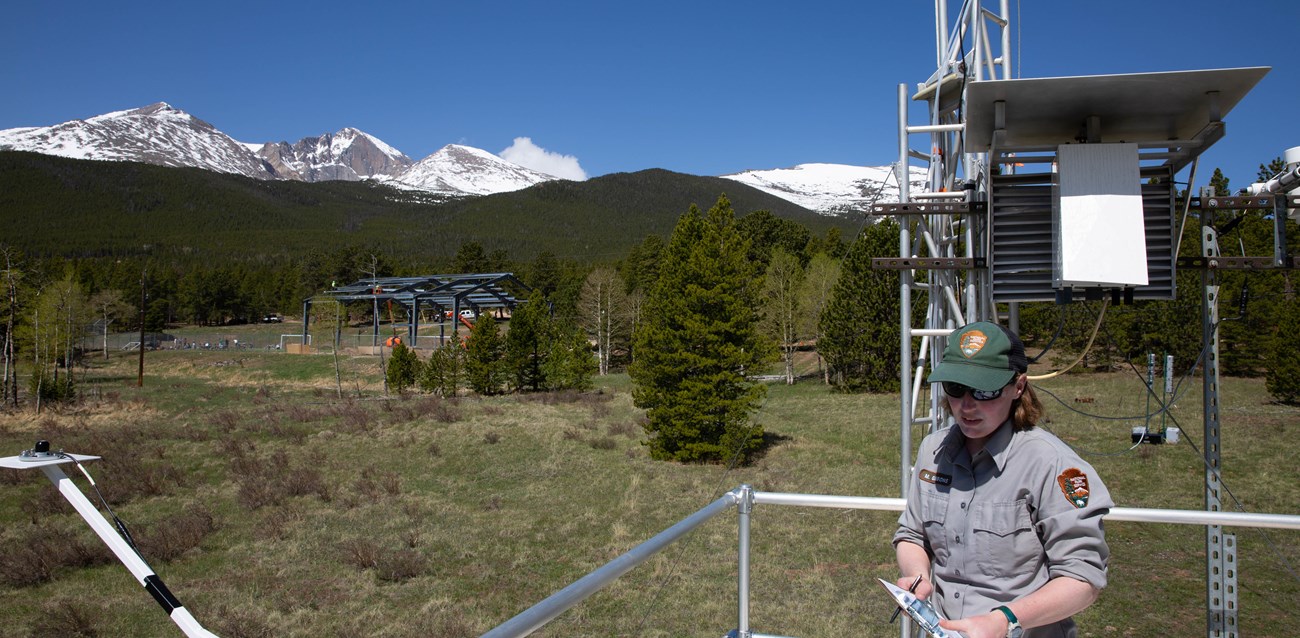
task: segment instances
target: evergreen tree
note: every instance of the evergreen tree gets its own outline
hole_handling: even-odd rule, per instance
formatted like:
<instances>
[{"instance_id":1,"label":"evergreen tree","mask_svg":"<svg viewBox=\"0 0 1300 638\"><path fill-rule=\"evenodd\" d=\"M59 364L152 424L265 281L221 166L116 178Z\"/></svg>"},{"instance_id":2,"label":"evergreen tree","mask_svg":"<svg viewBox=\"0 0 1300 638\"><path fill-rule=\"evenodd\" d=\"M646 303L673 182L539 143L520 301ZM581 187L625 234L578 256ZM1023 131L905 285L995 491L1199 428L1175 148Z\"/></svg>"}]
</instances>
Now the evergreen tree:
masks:
<instances>
[{"instance_id":1,"label":"evergreen tree","mask_svg":"<svg viewBox=\"0 0 1300 638\"><path fill-rule=\"evenodd\" d=\"M892 221L883 221L865 229L850 247L842 265L841 273L820 323L821 337L817 348L827 362L832 383L840 390L879 392L895 392L899 390L900 362L899 295L899 274L893 270L872 270L871 259L895 256L898 250L899 225Z\"/></svg>"},{"instance_id":2,"label":"evergreen tree","mask_svg":"<svg viewBox=\"0 0 1300 638\"><path fill-rule=\"evenodd\" d=\"M489 272L488 258L482 245L474 240L461 245L454 258L454 268L457 273L466 274Z\"/></svg>"},{"instance_id":3,"label":"evergreen tree","mask_svg":"<svg viewBox=\"0 0 1300 638\"><path fill-rule=\"evenodd\" d=\"M806 264L809 256L805 251L809 244L811 235L807 228L795 222L777 217L768 211L760 210L745 216L737 222L737 228L741 235L750 242L749 259L760 272L766 268L774 251L780 249L797 258L801 267Z\"/></svg>"},{"instance_id":4,"label":"evergreen tree","mask_svg":"<svg viewBox=\"0 0 1300 638\"><path fill-rule=\"evenodd\" d=\"M529 270L529 275L525 283L535 291L540 291L543 296L549 297L559 289L561 277L560 268L554 255L548 251L544 251L537 256Z\"/></svg>"},{"instance_id":5,"label":"evergreen tree","mask_svg":"<svg viewBox=\"0 0 1300 638\"><path fill-rule=\"evenodd\" d=\"M705 216L694 206L680 218L659 264L659 277L646 299L643 317L634 337L637 356L629 371L636 384L633 395L635 404L647 411L650 454L653 458L684 461L742 460L762 443L762 427L749 422L764 393L764 388L746 381L745 373L764 362L772 347L757 331L757 280L746 258L748 246L736 229L730 201L723 195Z\"/></svg>"},{"instance_id":6,"label":"evergreen tree","mask_svg":"<svg viewBox=\"0 0 1300 638\"><path fill-rule=\"evenodd\" d=\"M398 342L394 347L385 372L388 387L402 395L415 384L421 368L421 362L415 353L403 343Z\"/></svg>"},{"instance_id":7,"label":"evergreen tree","mask_svg":"<svg viewBox=\"0 0 1300 638\"><path fill-rule=\"evenodd\" d=\"M542 373L547 390L585 390L590 388L592 377L596 369L596 360L592 355L589 343L583 331L575 325L556 321L552 321L548 331L549 341L545 358L542 364Z\"/></svg>"},{"instance_id":8,"label":"evergreen tree","mask_svg":"<svg viewBox=\"0 0 1300 638\"><path fill-rule=\"evenodd\" d=\"M659 235L647 235L641 244L632 248L628 256L620 266L620 271L630 293L637 291L649 292L658 278L660 257L664 249L664 241Z\"/></svg>"},{"instance_id":9,"label":"evergreen tree","mask_svg":"<svg viewBox=\"0 0 1300 638\"><path fill-rule=\"evenodd\" d=\"M491 314L487 313L480 316L470 333L465 356L465 364L466 380L470 388L475 392L482 395L493 395L501 392L503 381L503 367L504 343Z\"/></svg>"},{"instance_id":10,"label":"evergreen tree","mask_svg":"<svg viewBox=\"0 0 1300 638\"><path fill-rule=\"evenodd\" d=\"M457 339L434 350L422 370L418 381L422 390L444 397L456 397L464 363L464 350Z\"/></svg>"},{"instance_id":11,"label":"evergreen tree","mask_svg":"<svg viewBox=\"0 0 1300 638\"><path fill-rule=\"evenodd\" d=\"M543 378L542 368L546 355L545 343L548 326L547 306L541 291L535 290L526 303L516 307L511 317L509 329L506 333L505 339L503 364L513 390L518 391L529 390L536 391L541 389Z\"/></svg>"},{"instance_id":12,"label":"evergreen tree","mask_svg":"<svg viewBox=\"0 0 1300 638\"><path fill-rule=\"evenodd\" d=\"M1300 403L1300 341L1294 337L1300 333L1300 300L1293 294L1282 303L1276 333L1280 337L1273 340L1274 346L1270 352L1266 378L1266 388L1272 397L1279 402L1292 405Z\"/></svg>"}]
</instances>

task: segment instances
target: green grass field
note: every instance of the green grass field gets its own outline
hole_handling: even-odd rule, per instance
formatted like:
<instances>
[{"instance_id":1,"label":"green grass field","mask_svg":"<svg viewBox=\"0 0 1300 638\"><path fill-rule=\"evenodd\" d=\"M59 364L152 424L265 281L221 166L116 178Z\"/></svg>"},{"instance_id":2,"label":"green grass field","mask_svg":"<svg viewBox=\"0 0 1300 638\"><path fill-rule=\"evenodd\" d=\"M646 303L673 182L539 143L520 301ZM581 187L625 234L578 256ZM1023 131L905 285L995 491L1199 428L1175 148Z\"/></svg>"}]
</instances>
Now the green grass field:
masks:
<instances>
[{"instance_id":1,"label":"green grass field","mask_svg":"<svg viewBox=\"0 0 1300 638\"><path fill-rule=\"evenodd\" d=\"M83 374L80 405L59 411L0 413L0 455L15 455L41 437L68 451L105 457L87 466L159 575L206 628L226 638L274 636L475 636L487 631L742 484L764 491L879 496L899 495L898 397L833 394L814 379L792 386L771 385L758 420L778 442L748 467L688 466L651 461L641 444L643 419L625 375L597 378L593 392L444 400L425 396L384 398L376 357L343 355L337 383L333 356L250 351L147 352L144 388L136 388L136 354L118 352ZM182 634L37 471L0 472L0 636L178 636ZM804 637L898 635L874 578L896 576L890 540L897 514L759 505L752 516L751 628L756 632ZM1052 430L1080 450L1104 478L1120 506L1202 509L1204 469L1194 445L1201 446L1200 380L1188 379L1167 423L1183 428L1183 443L1130 449L1130 421L1098 418L1138 415L1148 409L1143 386L1131 373L1075 374L1042 382ZM736 515L725 513L536 633L547 636L719 636L736 626ZM1111 587L1078 619L1084 636L1192 636L1205 634L1204 527L1108 523ZM1300 409L1270 404L1261 380L1225 379L1222 402L1224 479L1246 511L1300 514L1300 479L1295 462ZM1287 636L1300 624L1300 531L1231 529L1237 535L1241 635Z\"/></svg>"}]
</instances>

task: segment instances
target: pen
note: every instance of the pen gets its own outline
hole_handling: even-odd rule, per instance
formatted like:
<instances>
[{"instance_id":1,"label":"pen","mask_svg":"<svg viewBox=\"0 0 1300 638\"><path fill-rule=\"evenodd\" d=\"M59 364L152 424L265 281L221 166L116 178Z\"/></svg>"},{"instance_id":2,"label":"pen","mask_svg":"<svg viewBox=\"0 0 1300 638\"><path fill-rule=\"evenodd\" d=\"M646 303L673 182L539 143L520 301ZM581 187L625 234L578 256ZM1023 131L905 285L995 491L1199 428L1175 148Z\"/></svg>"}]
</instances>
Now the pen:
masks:
<instances>
[{"instance_id":1,"label":"pen","mask_svg":"<svg viewBox=\"0 0 1300 638\"><path fill-rule=\"evenodd\" d=\"M918 575L914 581L908 589L908 593L913 593L921 581L922 579L922 575ZM893 623L897 618L902 609L901 607L896 607L896 608L891 616L889 623Z\"/></svg>"}]
</instances>

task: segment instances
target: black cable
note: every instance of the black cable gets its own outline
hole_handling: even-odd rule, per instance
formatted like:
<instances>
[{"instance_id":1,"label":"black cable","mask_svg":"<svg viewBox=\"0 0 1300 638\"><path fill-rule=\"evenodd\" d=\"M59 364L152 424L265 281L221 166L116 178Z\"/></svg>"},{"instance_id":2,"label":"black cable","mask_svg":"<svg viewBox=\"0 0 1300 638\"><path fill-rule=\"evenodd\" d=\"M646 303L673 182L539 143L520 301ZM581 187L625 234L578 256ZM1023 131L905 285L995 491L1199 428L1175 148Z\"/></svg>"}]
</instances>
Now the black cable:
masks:
<instances>
[{"instance_id":1,"label":"black cable","mask_svg":"<svg viewBox=\"0 0 1300 638\"><path fill-rule=\"evenodd\" d=\"M1245 513L1246 509L1240 500L1230 488L1219 469L1213 466L1186 430L1163 402L1162 398L1157 398L1162 407L1157 413L1168 413L1169 420L1185 434L1187 441L1208 471L1217 479L1220 487L1231 499L1238 511ZM1295 580L1300 583L1300 575L1291 565L1285 556L1281 554L1266 529L1249 527L1263 536L1265 542L1273 552L1281 567ZM1190 378L1201 365L1208 349L1202 348L1191 368L1179 381L1174 392L1175 402L1183 382ZM1141 441L1123 453L1100 454L1089 453L1093 456L1116 456L1127 453L1141 445ZM1131 359L1125 356L1125 360L1141 381L1141 373ZM1105 334L1112 347L1118 348L1107 326ZM1143 381L1142 385L1146 388L1148 393L1155 397L1154 388ZM1208 475L1203 483L1207 489L1211 487ZM1213 326L1213 330L1217 331L1223 320ZM1066 445L1077 451L1082 452L1067 442ZM1065 405L1059 398L1052 395L1060 404Z\"/></svg>"},{"instance_id":2,"label":"black cable","mask_svg":"<svg viewBox=\"0 0 1300 638\"><path fill-rule=\"evenodd\" d=\"M1060 310L1057 330L1039 354L1033 357L1028 359L1028 363L1032 364L1038 362L1043 356L1049 352L1054 344L1063 333L1066 321L1066 306L1062 305Z\"/></svg>"},{"instance_id":3,"label":"black cable","mask_svg":"<svg viewBox=\"0 0 1300 638\"><path fill-rule=\"evenodd\" d=\"M136 553L143 561L143 556L134 539L126 525L117 515L104 497L97 484L84 467L75 457L60 450L51 454L68 460L75 464L86 478L95 492L100 502L113 521L116 529L123 539Z\"/></svg>"}]
</instances>

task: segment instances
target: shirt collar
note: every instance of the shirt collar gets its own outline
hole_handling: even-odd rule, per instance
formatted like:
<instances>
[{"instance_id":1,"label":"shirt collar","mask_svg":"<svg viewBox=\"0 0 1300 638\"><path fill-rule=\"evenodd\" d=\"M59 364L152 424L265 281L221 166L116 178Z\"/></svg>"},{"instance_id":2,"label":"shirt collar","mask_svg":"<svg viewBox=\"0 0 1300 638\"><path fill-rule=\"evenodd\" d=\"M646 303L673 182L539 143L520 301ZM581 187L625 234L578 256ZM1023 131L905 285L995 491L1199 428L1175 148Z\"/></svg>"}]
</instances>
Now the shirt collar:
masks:
<instances>
[{"instance_id":1,"label":"shirt collar","mask_svg":"<svg viewBox=\"0 0 1300 638\"><path fill-rule=\"evenodd\" d=\"M1008 418L993 434L986 443L984 450L991 456L999 472L1004 469L1015 428ZM969 459L965 452L965 444L966 438L962 433L959 426L952 425L936 453L943 454L951 462L957 462L959 458L964 456Z\"/></svg>"}]
</instances>

